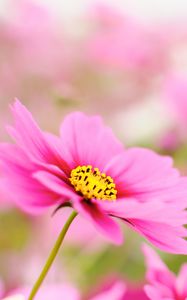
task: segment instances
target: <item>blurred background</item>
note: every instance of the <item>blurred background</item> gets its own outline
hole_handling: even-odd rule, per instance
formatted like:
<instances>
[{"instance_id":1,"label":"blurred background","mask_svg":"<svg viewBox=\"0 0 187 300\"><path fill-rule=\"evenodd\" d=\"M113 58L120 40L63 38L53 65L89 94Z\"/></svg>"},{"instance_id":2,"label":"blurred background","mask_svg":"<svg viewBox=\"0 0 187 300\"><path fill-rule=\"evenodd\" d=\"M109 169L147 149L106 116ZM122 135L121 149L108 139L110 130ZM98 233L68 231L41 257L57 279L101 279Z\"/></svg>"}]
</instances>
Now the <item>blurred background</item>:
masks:
<instances>
[{"instance_id":1,"label":"blurred background","mask_svg":"<svg viewBox=\"0 0 187 300\"><path fill-rule=\"evenodd\" d=\"M164 154L170 154L183 174L187 174L187 4L186 0L141 0L119 0L76 1L40 0L0 0L0 140L5 142L8 138L4 125L11 123L9 107L15 97L19 99L27 106L43 129L57 133L64 116L71 111L79 110L91 114L100 114L126 146L145 146ZM124 228L125 242L122 247L115 247L107 243L93 228L78 217L72 226L62 250L47 279L47 283L67 283L78 288L85 299L107 284L111 284L120 278L136 291L141 291L144 278L144 262L140 247L143 239ZM0 295L4 295L8 291L32 284L39 273L50 250L69 213L68 209L61 210L52 218L50 212L44 216L31 217L19 211L12 203L1 187L0 182L0 283ZM172 270L177 271L181 262L187 258L161 254Z\"/></svg>"}]
</instances>

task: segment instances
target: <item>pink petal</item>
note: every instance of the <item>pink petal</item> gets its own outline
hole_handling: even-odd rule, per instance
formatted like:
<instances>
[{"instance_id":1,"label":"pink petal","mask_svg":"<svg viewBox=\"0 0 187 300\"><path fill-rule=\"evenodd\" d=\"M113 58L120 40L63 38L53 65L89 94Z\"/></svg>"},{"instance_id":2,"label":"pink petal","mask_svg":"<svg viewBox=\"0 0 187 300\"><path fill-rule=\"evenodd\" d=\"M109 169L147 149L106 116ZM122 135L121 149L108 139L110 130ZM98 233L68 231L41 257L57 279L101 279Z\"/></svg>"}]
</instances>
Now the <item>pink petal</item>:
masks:
<instances>
[{"instance_id":1,"label":"pink petal","mask_svg":"<svg viewBox=\"0 0 187 300\"><path fill-rule=\"evenodd\" d=\"M81 199L81 197L76 193L75 193L73 188L70 188L72 187L61 180L61 179L54 175L44 171L38 171L33 174L33 178L37 179L39 182L47 188L59 195L63 196L63 198L68 200L68 201L73 199L76 200Z\"/></svg>"},{"instance_id":2,"label":"pink petal","mask_svg":"<svg viewBox=\"0 0 187 300\"><path fill-rule=\"evenodd\" d=\"M187 297L187 263L185 264L181 267L180 271L176 280L176 289L179 295L184 298Z\"/></svg>"},{"instance_id":3,"label":"pink petal","mask_svg":"<svg viewBox=\"0 0 187 300\"><path fill-rule=\"evenodd\" d=\"M159 198L153 200L149 202L139 202L132 198L125 198L112 202L101 202L100 204L103 210L112 215L122 219L137 219L149 221L162 222L171 225L179 226L185 224L187 219L187 212L176 205L159 202ZM186 232L184 230L184 235Z\"/></svg>"},{"instance_id":4,"label":"pink petal","mask_svg":"<svg viewBox=\"0 0 187 300\"><path fill-rule=\"evenodd\" d=\"M176 184L179 177L178 171L172 167L172 159L168 157L161 156L153 152L153 151L141 148L132 148L113 158L104 169L105 173L113 178L116 184L118 192L118 197L123 196L130 196L135 197L143 201L146 201L152 195L156 196L162 194L166 190Z\"/></svg>"},{"instance_id":5,"label":"pink petal","mask_svg":"<svg viewBox=\"0 0 187 300\"><path fill-rule=\"evenodd\" d=\"M54 299L56 300L60 299L69 300L80 300L80 294L78 290L73 286L68 283L63 283L59 284L52 284L44 285L38 292L35 298L37 300L50 300ZM19 292L20 293L25 296L24 297L23 299L27 300L31 289L31 287L23 287L25 288L18 289L18 290L14 292L15 295L15 296L18 295ZM14 297L12 294L12 300L14 299ZM16 294L15 293L16 292L18 293ZM15 300L17 299L16 297Z\"/></svg>"},{"instance_id":6,"label":"pink petal","mask_svg":"<svg viewBox=\"0 0 187 300\"><path fill-rule=\"evenodd\" d=\"M92 166L97 167L102 171L106 163L110 161L114 156L123 151L122 145L114 136L110 128L104 126L100 117L88 117L82 113L76 112L78 113L73 113L66 117L61 127L61 136L64 147L66 147L71 155L76 165L87 165L91 164Z\"/></svg>"},{"instance_id":7,"label":"pink petal","mask_svg":"<svg viewBox=\"0 0 187 300\"><path fill-rule=\"evenodd\" d=\"M113 221L111 217L107 216L99 207L96 203L82 201L80 202L75 202L74 205L75 209L86 218L93 223L94 226L111 241L116 244L121 244L123 240L123 236L118 224L114 221Z\"/></svg>"},{"instance_id":8,"label":"pink petal","mask_svg":"<svg viewBox=\"0 0 187 300\"><path fill-rule=\"evenodd\" d=\"M125 284L123 282L119 281L119 282L114 283L112 287L111 287L105 291L102 292L96 296L91 298L90 300L107 300L111 299L120 300L124 298L124 296L126 289Z\"/></svg>"},{"instance_id":9,"label":"pink petal","mask_svg":"<svg viewBox=\"0 0 187 300\"><path fill-rule=\"evenodd\" d=\"M142 246L143 253L144 253L147 266L148 269L153 271L155 270L159 270L163 272L170 273L170 272L168 268L161 259L158 255L151 247L144 243ZM172 276L173 278L173 275Z\"/></svg>"},{"instance_id":10,"label":"pink petal","mask_svg":"<svg viewBox=\"0 0 187 300\"><path fill-rule=\"evenodd\" d=\"M145 285L144 289L146 294L149 298L149 299L154 300L163 300L161 296L159 295L159 291L154 287L149 285Z\"/></svg>"},{"instance_id":11,"label":"pink petal","mask_svg":"<svg viewBox=\"0 0 187 300\"><path fill-rule=\"evenodd\" d=\"M184 228L180 228L170 225L162 223L157 222L145 221L133 219L130 219L131 223L133 226L133 228L147 239L154 245L160 249L164 251L176 254L182 254L186 255L187 253L187 241L182 238L181 237L184 230Z\"/></svg>"},{"instance_id":12,"label":"pink petal","mask_svg":"<svg viewBox=\"0 0 187 300\"><path fill-rule=\"evenodd\" d=\"M36 296L36 300L52 300L52 299L56 300L60 299L69 300L80 300L81 298L78 290L74 287L69 284L62 284L60 285L55 285L49 286L51 285L45 286L39 290L37 295Z\"/></svg>"},{"instance_id":13,"label":"pink petal","mask_svg":"<svg viewBox=\"0 0 187 300\"><path fill-rule=\"evenodd\" d=\"M142 248L144 253L147 267L147 279L154 284L155 282L163 285L168 287L172 290L174 286L175 280L175 276L167 267L162 261L155 251L150 247L148 245L144 244Z\"/></svg>"},{"instance_id":14,"label":"pink petal","mask_svg":"<svg viewBox=\"0 0 187 300\"><path fill-rule=\"evenodd\" d=\"M9 296L5 298L1 299L4 300L25 300L27 299L23 296L25 295L20 294L16 294L16 295Z\"/></svg>"},{"instance_id":15,"label":"pink petal","mask_svg":"<svg viewBox=\"0 0 187 300\"><path fill-rule=\"evenodd\" d=\"M154 201L142 203L127 198L120 201L116 201L111 203L107 203L105 202L100 204L103 210L109 214L113 216L117 217L123 220L133 229L148 239L152 243L159 248L165 251L173 253L183 254L187 254L187 241L184 240L183 237L187 236L187 230L182 226L185 221L186 224L186 218L185 220L186 212L174 205L174 206L164 203L158 201Z\"/></svg>"},{"instance_id":16,"label":"pink petal","mask_svg":"<svg viewBox=\"0 0 187 300\"><path fill-rule=\"evenodd\" d=\"M150 298L148 299L155 300L174 300L173 297L174 296L168 297L163 296L165 297L163 297L162 293L157 289L159 288L150 285L146 285L144 288L146 295Z\"/></svg>"},{"instance_id":17,"label":"pink petal","mask_svg":"<svg viewBox=\"0 0 187 300\"><path fill-rule=\"evenodd\" d=\"M35 213L43 210L46 206L53 205L59 201L60 196L54 193L48 188L45 187L35 179L32 177L33 173L37 170L35 165L31 162L25 154L23 150L14 145L5 144L1 144L0 149L0 157L2 160L1 164L2 166L2 172L4 176L4 180L3 182L5 191L6 189L12 201L17 205L24 210Z\"/></svg>"},{"instance_id":18,"label":"pink petal","mask_svg":"<svg viewBox=\"0 0 187 300\"><path fill-rule=\"evenodd\" d=\"M11 108L15 121L15 127L9 127L8 129L11 136L15 139L17 143L27 154L31 159L36 160L47 163L56 165L62 168L65 172L69 173L70 169L69 167L61 155L59 147L59 142L57 145L56 139L50 135L45 135L40 129L34 120L30 112L17 100L16 100L14 104Z\"/></svg>"}]
</instances>

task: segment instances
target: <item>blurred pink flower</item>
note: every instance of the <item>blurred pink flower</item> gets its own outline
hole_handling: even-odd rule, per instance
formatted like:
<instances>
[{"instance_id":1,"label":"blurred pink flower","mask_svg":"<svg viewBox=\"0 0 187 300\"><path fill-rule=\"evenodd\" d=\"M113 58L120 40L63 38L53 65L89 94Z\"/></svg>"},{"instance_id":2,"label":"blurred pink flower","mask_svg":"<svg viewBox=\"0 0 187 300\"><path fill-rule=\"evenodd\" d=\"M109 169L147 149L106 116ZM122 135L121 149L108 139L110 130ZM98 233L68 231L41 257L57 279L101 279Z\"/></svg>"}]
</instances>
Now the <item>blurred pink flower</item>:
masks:
<instances>
[{"instance_id":1,"label":"blurred pink flower","mask_svg":"<svg viewBox=\"0 0 187 300\"><path fill-rule=\"evenodd\" d=\"M0 279L0 298L1 300L4 294L4 286L2 281Z\"/></svg>"},{"instance_id":2,"label":"blurred pink flower","mask_svg":"<svg viewBox=\"0 0 187 300\"><path fill-rule=\"evenodd\" d=\"M179 272L178 276L171 272L166 265L162 261L153 249L144 244L143 249L145 256L147 267L147 276L148 283L145 287L145 291L150 300L161 300L163 299L174 300L178 299L183 300L187 300L187 264L183 264Z\"/></svg>"},{"instance_id":3,"label":"blurred pink flower","mask_svg":"<svg viewBox=\"0 0 187 300\"><path fill-rule=\"evenodd\" d=\"M148 298L145 293L143 289L143 287L128 287L126 292L123 298L119 300L136 300L134 299L143 300L148 300Z\"/></svg>"},{"instance_id":4,"label":"blurred pink flower","mask_svg":"<svg viewBox=\"0 0 187 300\"><path fill-rule=\"evenodd\" d=\"M110 280L113 278L109 279L103 283L102 284L99 290L99 291L94 292L94 295L86 297L85 299L88 300L109 300L107 299L116 300L132 300L136 299L141 300L148 300L148 299L143 289L143 285L139 286L133 285L121 279L117 278Z\"/></svg>"},{"instance_id":5,"label":"blurred pink flower","mask_svg":"<svg viewBox=\"0 0 187 300\"><path fill-rule=\"evenodd\" d=\"M174 152L179 146L180 148L181 142L181 138L178 133L177 130L172 130L167 132L162 136L161 136L158 142L158 146L162 149L168 152Z\"/></svg>"},{"instance_id":6,"label":"blurred pink flower","mask_svg":"<svg viewBox=\"0 0 187 300\"><path fill-rule=\"evenodd\" d=\"M145 77L147 72L156 73L164 69L168 60L167 55L167 40L163 36L159 26L156 28L152 25L147 24L141 20L136 19L132 16L130 16L112 6L100 3L95 4L97 5L92 6L90 15L93 22L98 25L93 33L87 41L87 50L90 55L90 59L96 63L98 63L107 67L111 67L115 69L130 71L138 71L142 70Z\"/></svg>"},{"instance_id":7,"label":"blurred pink flower","mask_svg":"<svg viewBox=\"0 0 187 300\"><path fill-rule=\"evenodd\" d=\"M148 25L130 15L123 13L114 7L105 4L91 5L91 10L81 17L81 21L73 28L74 35L67 31L63 19L59 23L57 17L49 10L34 0L9 0L8 19L1 20L0 33L1 52L0 57L0 75L1 87L0 94L4 102L16 95L32 101L32 106L38 108L39 103L46 102L49 106L52 98L59 100L63 103L70 104L82 104L83 109L93 111L102 111L105 115L110 114L124 106L143 99L152 89L158 76L168 66L168 45L163 36L161 28L152 24Z\"/></svg>"},{"instance_id":8,"label":"blurred pink flower","mask_svg":"<svg viewBox=\"0 0 187 300\"><path fill-rule=\"evenodd\" d=\"M142 289L130 288L126 288L125 282L121 280L117 280L101 290L96 292L95 295L89 296L82 296L75 288L70 285L60 284L62 285L46 286L41 288L36 296L36 300L43 300L62 299L69 300L78 300L82 299L91 300L132 300L136 299L141 300L146 300L148 299ZM2 300L26 300L28 296L29 289L27 288L17 291L15 295L10 296Z\"/></svg>"},{"instance_id":9,"label":"blurred pink flower","mask_svg":"<svg viewBox=\"0 0 187 300\"><path fill-rule=\"evenodd\" d=\"M144 101L146 96L150 94L158 85L163 73L167 70L170 63L169 56L170 44L165 36L163 36L163 28L153 23L149 24L139 18L119 10L115 6L100 3L96 3L96 5L92 5L87 18L92 25L92 29L82 42L81 49L85 60L88 66L92 64L92 69L101 74L105 80L111 77L111 85L109 81L107 88L109 92L107 98L103 99L103 103L108 102L111 107L113 103L112 111L123 108L136 102ZM118 105L115 104L117 100Z\"/></svg>"},{"instance_id":10,"label":"blurred pink flower","mask_svg":"<svg viewBox=\"0 0 187 300\"><path fill-rule=\"evenodd\" d=\"M88 300L109 300L107 299L116 300L122 300L124 295L125 295L126 291L126 286L124 282L120 280L119 280L115 282L108 287L104 289L99 292L96 293L95 296L93 296L86 299Z\"/></svg>"},{"instance_id":11,"label":"blurred pink flower","mask_svg":"<svg viewBox=\"0 0 187 300\"><path fill-rule=\"evenodd\" d=\"M24 295L20 294L18 294L16 295L8 296L8 297L1 299L4 300L25 300L25 299Z\"/></svg>"},{"instance_id":12,"label":"blurred pink flower","mask_svg":"<svg viewBox=\"0 0 187 300\"><path fill-rule=\"evenodd\" d=\"M1 49L0 58L0 74L1 88L0 95L4 102L16 95L24 97L29 101L30 100L35 103L35 107L39 103L44 102L49 104L51 101L51 96L59 97L59 91L56 84L59 75L62 83L67 63L67 47L69 47L64 35L62 27L57 18L48 8L34 0L8 0L7 3L8 18L4 18L0 17L0 25L1 23L0 36Z\"/></svg>"},{"instance_id":13,"label":"blurred pink flower","mask_svg":"<svg viewBox=\"0 0 187 300\"><path fill-rule=\"evenodd\" d=\"M146 238L162 250L174 253L187 254L187 242L182 238L186 236L186 230L183 226L187 220L185 211L187 194L187 179L180 176L177 170L172 167L172 159L168 157L163 157L150 150L141 148L133 148L125 150L120 142L116 139L111 130L103 125L102 121L98 116L88 117L81 113L73 113L66 117L61 127L61 137L59 138L51 134L42 132L37 125L28 110L17 100L12 107L12 111L15 121L15 127L9 127L9 133L16 141L17 145L7 144L1 144L0 155L6 182L6 187L12 194L12 198L22 209L31 213L40 213L49 206L71 206L89 221L103 234L114 243L121 244L123 237L119 227L112 217L116 217Z\"/></svg>"},{"instance_id":14,"label":"blurred pink flower","mask_svg":"<svg viewBox=\"0 0 187 300\"><path fill-rule=\"evenodd\" d=\"M3 178L0 178L0 211L3 210L10 209L8 208L12 207L11 194L9 197L9 194L5 186L5 183Z\"/></svg>"},{"instance_id":15,"label":"blurred pink flower","mask_svg":"<svg viewBox=\"0 0 187 300\"><path fill-rule=\"evenodd\" d=\"M163 97L167 104L167 107L175 123L185 134L186 136L187 120L187 76L180 74L169 74L164 82L164 86L163 91L164 89Z\"/></svg>"},{"instance_id":16,"label":"blurred pink flower","mask_svg":"<svg viewBox=\"0 0 187 300\"><path fill-rule=\"evenodd\" d=\"M53 285L45 286L40 289L35 297L36 300L50 300L55 299L76 300L80 300L80 296L78 290L75 288L68 284L55 284L57 285ZM30 289L28 288L23 288L25 289L20 289L20 291L15 291L13 295L8 296L3 300L24 300L28 299L28 297Z\"/></svg>"}]
</instances>

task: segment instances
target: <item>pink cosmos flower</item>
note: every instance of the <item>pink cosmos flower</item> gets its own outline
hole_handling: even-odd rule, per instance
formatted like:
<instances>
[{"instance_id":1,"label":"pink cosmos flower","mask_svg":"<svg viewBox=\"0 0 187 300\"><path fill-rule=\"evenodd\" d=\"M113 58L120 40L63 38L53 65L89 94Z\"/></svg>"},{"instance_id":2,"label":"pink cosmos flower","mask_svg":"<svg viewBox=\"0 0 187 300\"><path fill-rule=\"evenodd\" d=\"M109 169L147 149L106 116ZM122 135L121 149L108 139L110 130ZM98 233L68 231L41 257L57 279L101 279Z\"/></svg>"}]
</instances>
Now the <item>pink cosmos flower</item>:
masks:
<instances>
[{"instance_id":1,"label":"pink cosmos flower","mask_svg":"<svg viewBox=\"0 0 187 300\"><path fill-rule=\"evenodd\" d=\"M1 144L0 153L7 190L12 193L12 198L22 209L31 213L39 213L50 206L71 206L81 215L94 224L96 228L113 242L119 244L123 241L123 237L118 224L112 217L116 217L142 235L159 248L169 252L187 254L187 242L182 238L186 236L186 230L183 226L187 219L185 210L187 197L187 179L180 177L178 171L172 167L172 159L168 157L163 157L148 149L138 148L124 149L122 145L114 136L111 130L103 124L99 116L89 117L79 112L73 113L67 116L61 126L59 137L41 131L29 112L20 102L16 101L11 108L15 121L15 126L8 128L10 134L15 140L17 144Z\"/></svg>"},{"instance_id":2,"label":"pink cosmos flower","mask_svg":"<svg viewBox=\"0 0 187 300\"><path fill-rule=\"evenodd\" d=\"M183 264L179 272L178 276L171 272L168 268L161 260L154 250L144 244L143 249L145 255L147 267L147 279L149 284L145 286L145 291L150 300L161 300L163 299L168 300L187 300L187 264Z\"/></svg>"}]
</instances>

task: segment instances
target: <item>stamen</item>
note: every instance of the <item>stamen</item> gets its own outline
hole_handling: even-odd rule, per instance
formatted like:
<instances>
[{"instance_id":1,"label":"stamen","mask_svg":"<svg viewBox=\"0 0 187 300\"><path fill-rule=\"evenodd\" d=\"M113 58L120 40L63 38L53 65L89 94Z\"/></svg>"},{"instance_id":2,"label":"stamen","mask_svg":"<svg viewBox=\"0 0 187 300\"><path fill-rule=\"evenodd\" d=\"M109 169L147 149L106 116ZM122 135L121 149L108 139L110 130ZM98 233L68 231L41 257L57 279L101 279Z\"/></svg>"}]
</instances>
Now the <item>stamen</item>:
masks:
<instances>
[{"instance_id":1,"label":"stamen","mask_svg":"<svg viewBox=\"0 0 187 300\"><path fill-rule=\"evenodd\" d=\"M100 200L107 200L111 201L116 200L117 192L115 184L110 176L108 176L104 173L101 173L98 168L94 168L92 171L92 166L88 165L89 166L79 166L71 171L71 175L69 179L71 183L74 187L76 191L80 193L87 199L92 199L92 198Z\"/></svg>"}]
</instances>

